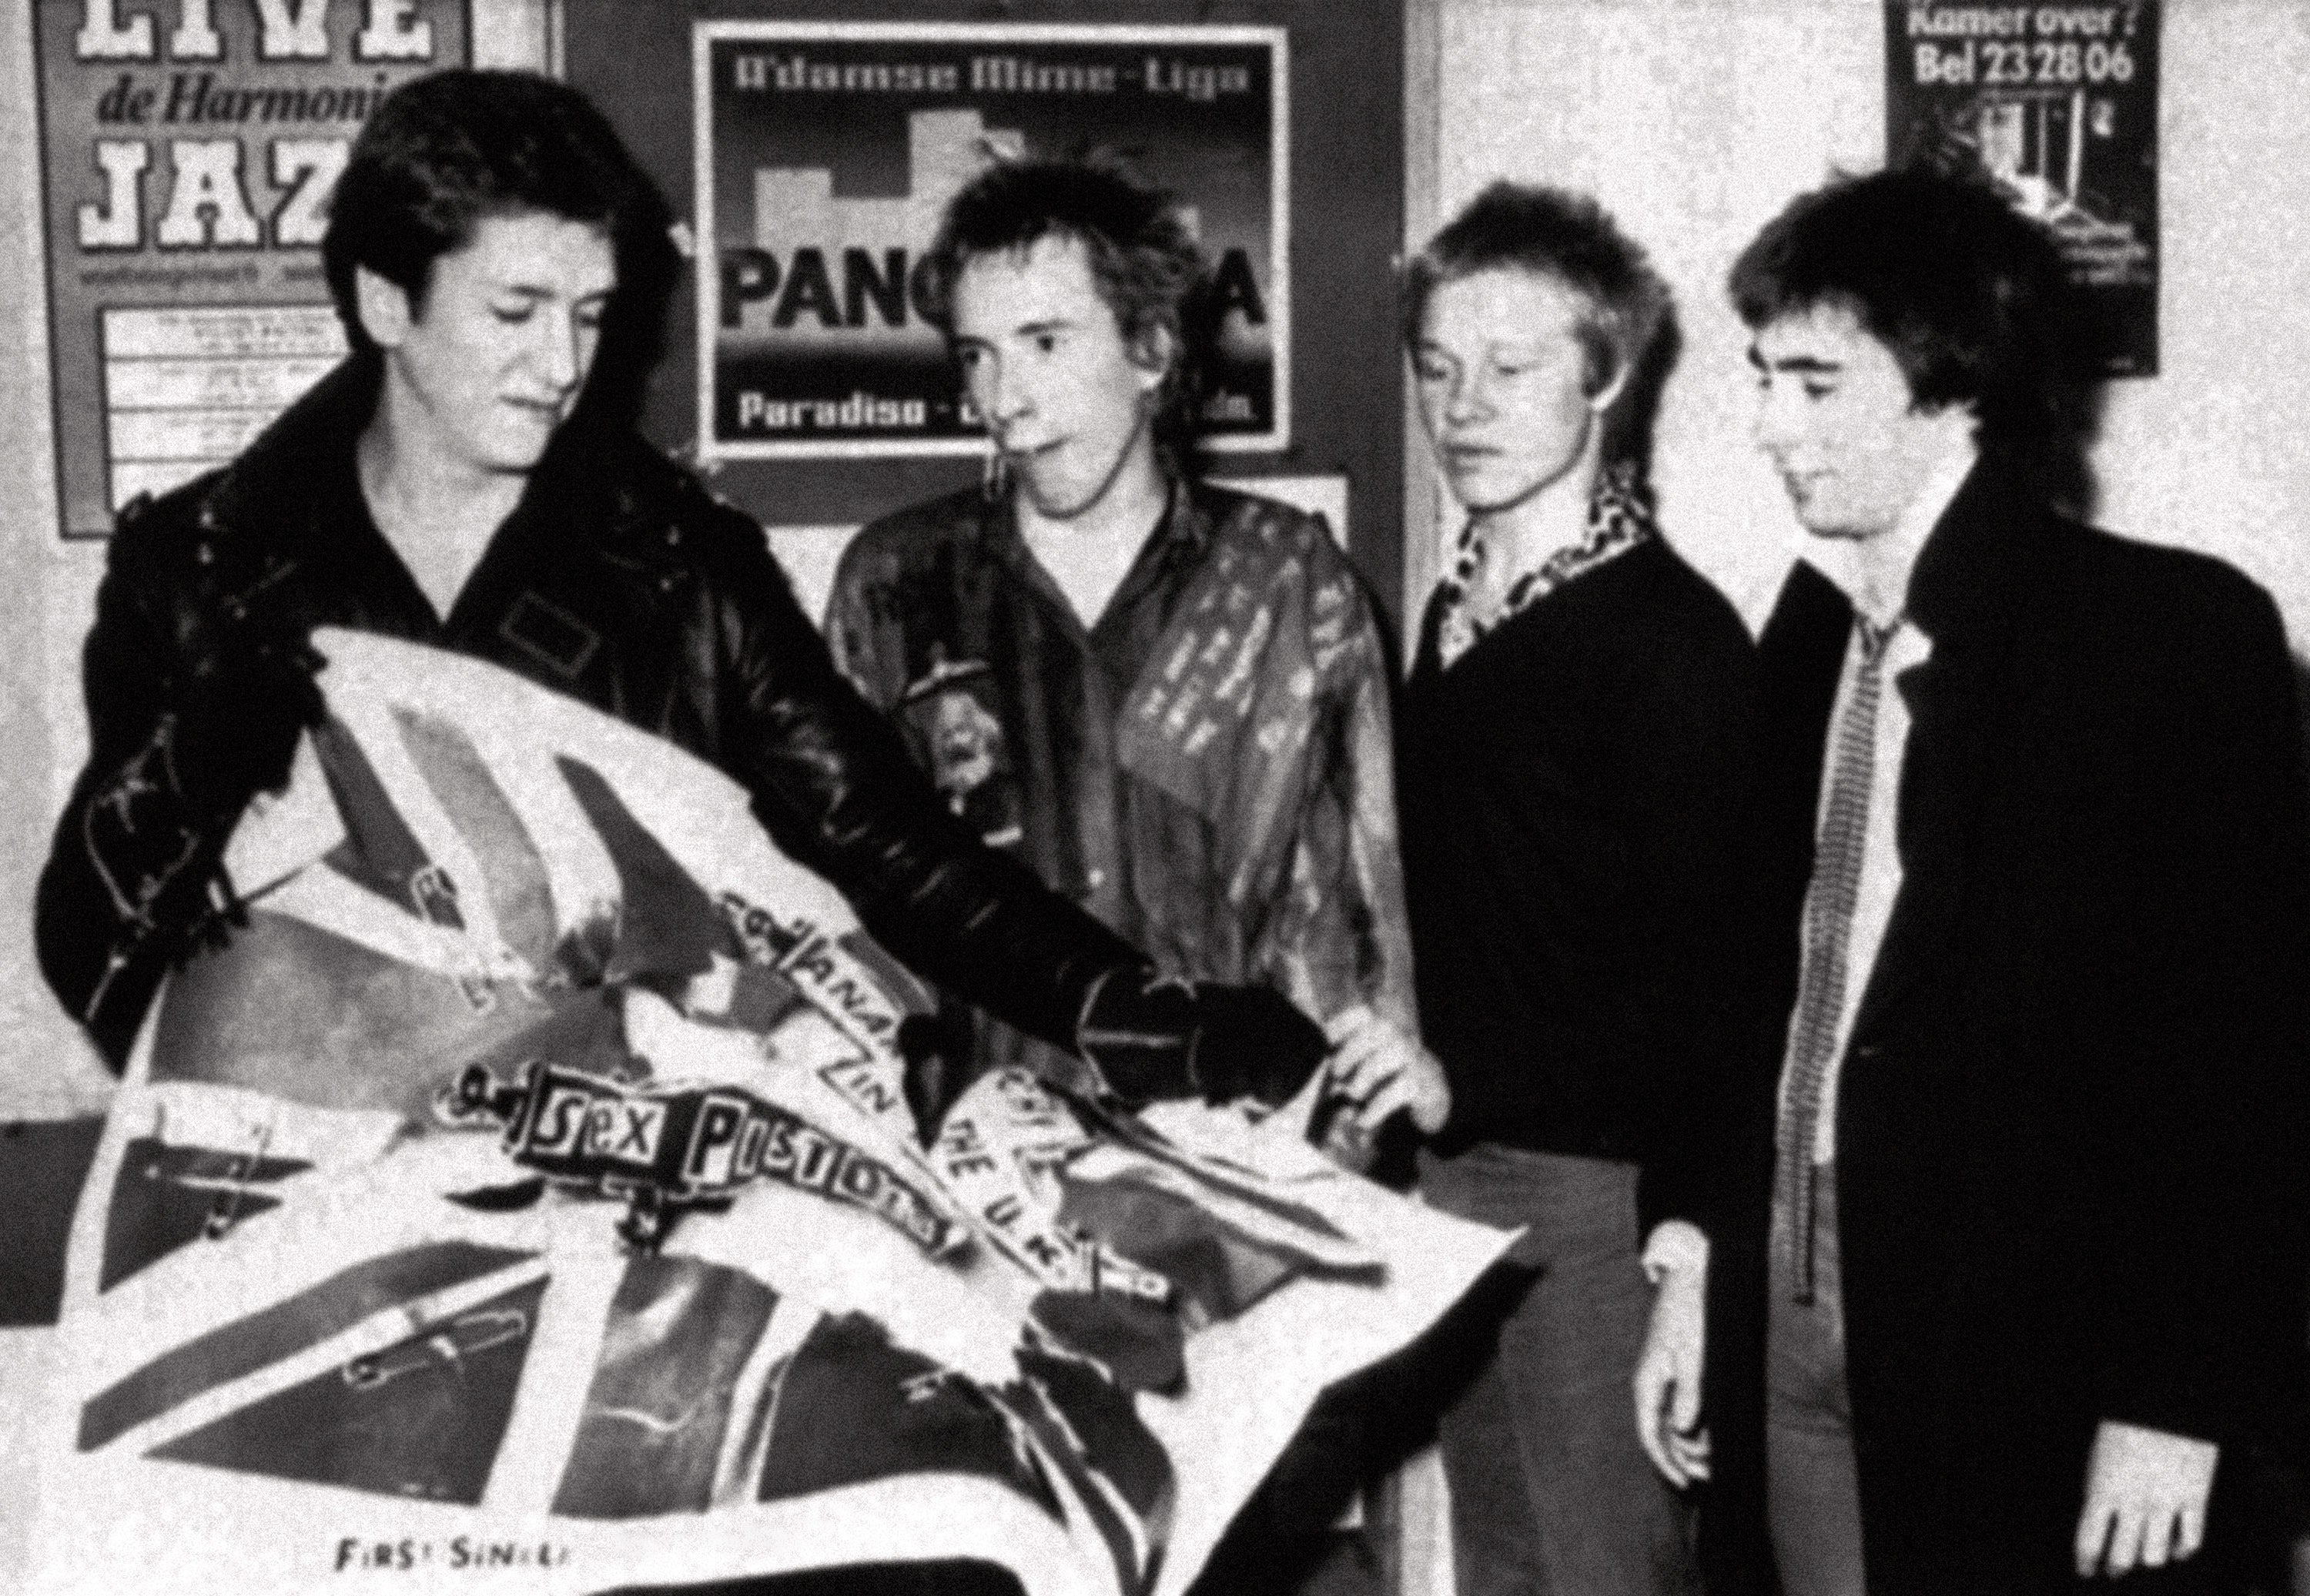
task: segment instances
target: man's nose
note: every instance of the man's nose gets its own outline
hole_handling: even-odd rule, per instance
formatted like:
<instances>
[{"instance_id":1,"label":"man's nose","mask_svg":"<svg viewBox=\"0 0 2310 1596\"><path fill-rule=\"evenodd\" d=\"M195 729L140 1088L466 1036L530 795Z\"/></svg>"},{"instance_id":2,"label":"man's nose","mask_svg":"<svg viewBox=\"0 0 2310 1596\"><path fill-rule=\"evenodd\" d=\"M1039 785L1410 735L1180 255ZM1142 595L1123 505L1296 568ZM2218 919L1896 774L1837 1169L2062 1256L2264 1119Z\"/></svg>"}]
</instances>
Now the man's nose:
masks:
<instances>
[{"instance_id":1,"label":"man's nose","mask_svg":"<svg viewBox=\"0 0 2310 1596\"><path fill-rule=\"evenodd\" d=\"M1798 412L1785 386L1775 385L1760 388L1751 426L1753 439L1761 449L1776 455L1790 447L1797 439L1802 429Z\"/></svg>"},{"instance_id":2,"label":"man's nose","mask_svg":"<svg viewBox=\"0 0 2310 1596\"><path fill-rule=\"evenodd\" d=\"M989 423L999 429L1017 421L1032 410L1032 396L1012 363L992 358L982 366L985 407Z\"/></svg>"},{"instance_id":3,"label":"man's nose","mask_svg":"<svg viewBox=\"0 0 2310 1596\"><path fill-rule=\"evenodd\" d=\"M1489 418L1493 412L1493 405L1481 373L1467 371L1455 377L1446 394L1444 412L1446 421L1455 426L1472 424Z\"/></svg>"},{"instance_id":4,"label":"man's nose","mask_svg":"<svg viewBox=\"0 0 2310 1596\"><path fill-rule=\"evenodd\" d=\"M540 375L557 394L568 392L583 377L586 364L585 346L588 334L573 317L541 316L536 318L540 328L538 344L534 352L534 362Z\"/></svg>"}]
</instances>

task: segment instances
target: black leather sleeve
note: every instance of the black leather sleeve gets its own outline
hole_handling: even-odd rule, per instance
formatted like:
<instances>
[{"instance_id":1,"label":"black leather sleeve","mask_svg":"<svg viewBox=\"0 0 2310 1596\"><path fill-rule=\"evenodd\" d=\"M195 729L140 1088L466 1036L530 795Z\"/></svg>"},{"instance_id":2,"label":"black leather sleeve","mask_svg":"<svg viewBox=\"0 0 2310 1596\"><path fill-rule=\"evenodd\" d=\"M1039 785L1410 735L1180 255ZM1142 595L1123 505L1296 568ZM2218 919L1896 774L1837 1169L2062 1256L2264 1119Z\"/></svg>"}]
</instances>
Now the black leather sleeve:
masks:
<instances>
[{"instance_id":1,"label":"black leather sleeve","mask_svg":"<svg viewBox=\"0 0 2310 1596\"><path fill-rule=\"evenodd\" d=\"M111 1068L121 1069L149 1000L169 960L213 906L210 888L232 816L207 813L186 798L178 780L180 754L166 684L178 677L166 572L170 516L166 511L126 514L113 543L83 655L83 681L91 750L59 820L36 898L36 939L41 970L65 1009L83 1023Z\"/></svg>"},{"instance_id":2,"label":"black leather sleeve","mask_svg":"<svg viewBox=\"0 0 2310 1596\"><path fill-rule=\"evenodd\" d=\"M1072 1052L1091 988L1108 972L1145 967L1145 958L1081 908L1045 887L1029 871L984 844L948 813L892 728L843 678L750 522L742 539L723 540L714 601L733 702L723 705L723 766L751 791L757 813L778 845L828 878L850 898L870 932L909 967L1020 1029Z\"/></svg>"}]
</instances>

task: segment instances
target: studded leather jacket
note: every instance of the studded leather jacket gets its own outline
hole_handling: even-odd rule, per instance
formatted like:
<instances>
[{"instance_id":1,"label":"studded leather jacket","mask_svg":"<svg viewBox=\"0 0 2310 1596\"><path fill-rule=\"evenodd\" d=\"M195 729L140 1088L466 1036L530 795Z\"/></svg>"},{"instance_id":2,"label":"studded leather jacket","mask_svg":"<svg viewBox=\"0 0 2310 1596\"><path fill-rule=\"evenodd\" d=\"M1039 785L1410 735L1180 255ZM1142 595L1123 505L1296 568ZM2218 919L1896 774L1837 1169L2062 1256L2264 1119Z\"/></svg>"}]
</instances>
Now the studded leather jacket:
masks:
<instances>
[{"instance_id":1,"label":"studded leather jacket","mask_svg":"<svg viewBox=\"0 0 2310 1596\"><path fill-rule=\"evenodd\" d=\"M161 976L232 903L219 862L234 818L254 791L216 800L185 744L170 684L188 678L187 640L226 650L335 624L426 642L499 664L666 738L738 780L777 845L843 889L872 932L905 963L1034 1034L1071 1047L1090 994L1105 974L1144 964L1129 945L969 833L948 814L890 727L838 675L751 519L721 504L628 430L574 420L557 439L447 618L438 615L369 519L359 490L353 447L377 401L378 366L356 356L296 403L234 464L122 514L83 658L91 750L60 821L38 893L38 945L45 976L118 1069Z\"/></svg>"}]
</instances>

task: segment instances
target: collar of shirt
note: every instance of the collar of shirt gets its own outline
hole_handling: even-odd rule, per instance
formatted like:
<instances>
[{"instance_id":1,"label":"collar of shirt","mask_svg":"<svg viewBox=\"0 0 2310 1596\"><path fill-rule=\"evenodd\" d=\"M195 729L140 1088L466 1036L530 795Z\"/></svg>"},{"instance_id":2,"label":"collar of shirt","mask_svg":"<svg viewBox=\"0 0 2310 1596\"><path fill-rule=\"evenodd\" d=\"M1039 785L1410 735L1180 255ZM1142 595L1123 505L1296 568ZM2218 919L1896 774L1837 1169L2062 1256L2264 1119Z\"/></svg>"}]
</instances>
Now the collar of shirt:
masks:
<instances>
[{"instance_id":1,"label":"collar of shirt","mask_svg":"<svg viewBox=\"0 0 2310 1596\"><path fill-rule=\"evenodd\" d=\"M1630 464L1622 464L1601 470L1594 482L1579 535L1524 560L1492 612L1479 614L1472 597L1481 569L1492 554L1473 516L1461 533L1451 568L1439 579L1431 602L1440 664L1448 666L1488 634L1556 589L1656 535L1650 490Z\"/></svg>"},{"instance_id":2,"label":"collar of shirt","mask_svg":"<svg viewBox=\"0 0 2310 1596\"><path fill-rule=\"evenodd\" d=\"M1806 533L1798 546L1798 557L1842 590L1858 615L1880 628L1895 626L1904 619L1910 580L1922 550L1978 460L1978 448L1971 447L1954 452L1936 467L1891 527L1872 537L1845 540Z\"/></svg>"},{"instance_id":3,"label":"collar of shirt","mask_svg":"<svg viewBox=\"0 0 2310 1596\"><path fill-rule=\"evenodd\" d=\"M1171 479L1166 509L1101 614L1100 621L1126 611L1168 572L1192 565L1210 541L1211 529L1182 474ZM1099 628L1086 626L1032 551L1020 530L1011 499L989 507L980 525L990 549L1022 581L1050 603L1074 632L1086 638Z\"/></svg>"}]
</instances>

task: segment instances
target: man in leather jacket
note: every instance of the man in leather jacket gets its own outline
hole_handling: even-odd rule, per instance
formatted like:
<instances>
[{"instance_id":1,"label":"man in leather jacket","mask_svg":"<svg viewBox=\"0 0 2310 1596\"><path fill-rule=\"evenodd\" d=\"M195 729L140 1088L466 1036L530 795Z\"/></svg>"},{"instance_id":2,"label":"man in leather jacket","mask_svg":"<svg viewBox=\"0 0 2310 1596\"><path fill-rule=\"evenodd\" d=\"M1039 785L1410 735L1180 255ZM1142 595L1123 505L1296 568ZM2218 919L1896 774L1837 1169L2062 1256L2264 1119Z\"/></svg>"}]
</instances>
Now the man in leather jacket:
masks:
<instances>
[{"instance_id":1,"label":"man in leather jacket","mask_svg":"<svg viewBox=\"0 0 2310 1596\"><path fill-rule=\"evenodd\" d=\"M236 905L221 862L226 837L251 798L282 783L300 730L319 716L312 629L352 626L489 659L665 737L740 781L775 841L845 890L873 932L905 963L1031 1033L1083 1054L1116 1097L1290 1096L1322 1057L1322 1034L1272 993L1159 981L1139 952L953 820L889 727L839 676L750 518L717 502L634 434L630 414L677 265L664 202L597 112L572 90L531 74L453 71L419 80L389 97L357 139L332 208L323 261L354 352L228 466L123 512L83 657L91 750L60 823L39 891L37 935L44 974L117 1070L164 972L229 930Z\"/></svg>"}]
</instances>

